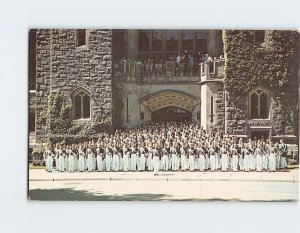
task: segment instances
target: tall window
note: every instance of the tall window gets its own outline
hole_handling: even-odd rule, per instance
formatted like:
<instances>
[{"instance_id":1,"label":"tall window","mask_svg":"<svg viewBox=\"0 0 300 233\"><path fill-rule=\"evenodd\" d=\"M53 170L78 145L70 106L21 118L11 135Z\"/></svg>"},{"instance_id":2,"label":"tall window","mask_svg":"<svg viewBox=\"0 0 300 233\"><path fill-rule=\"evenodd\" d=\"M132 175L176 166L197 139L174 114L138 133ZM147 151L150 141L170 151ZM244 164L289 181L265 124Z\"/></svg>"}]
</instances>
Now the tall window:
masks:
<instances>
[{"instance_id":1,"label":"tall window","mask_svg":"<svg viewBox=\"0 0 300 233\"><path fill-rule=\"evenodd\" d=\"M89 93L85 90L81 88L80 88L73 93L73 109L74 119L85 119L90 118L90 97Z\"/></svg>"},{"instance_id":2,"label":"tall window","mask_svg":"<svg viewBox=\"0 0 300 233\"><path fill-rule=\"evenodd\" d=\"M176 53L179 49L179 31L177 30L169 30L167 31L166 32L166 48L167 52L176 51Z\"/></svg>"},{"instance_id":3,"label":"tall window","mask_svg":"<svg viewBox=\"0 0 300 233\"><path fill-rule=\"evenodd\" d=\"M34 109L30 109L29 114L29 132L31 132L35 131L35 113Z\"/></svg>"},{"instance_id":4,"label":"tall window","mask_svg":"<svg viewBox=\"0 0 300 233\"><path fill-rule=\"evenodd\" d=\"M269 117L269 103L268 96L267 92L261 89L257 89L251 93L250 96L250 117L256 119L265 119Z\"/></svg>"},{"instance_id":5,"label":"tall window","mask_svg":"<svg viewBox=\"0 0 300 233\"><path fill-rule=\"evenodd\" d=\"M196 31L195 48L196 51L201 51L199 52L205 53L203 52L207 53L207 35L203 32L205 31Z\"/></svg>"},{"instance_id":6,"label":"tall window","mask_svg":"<svg viewBox=\"0 0 300 233\"><path fill-rule=\"evenodd\" d=\"M139 50L142 51L149 51L150 49L150 31L148 30L140 30L139 35Z\"/></svg>"},{"instance_id":7,"label":"tall window","mask_svg":"<svg viewBox=\"0 0 300 233\"><path fill-rule=\"evenodd\" d=\"M182 32L182 48L183 50L192 51L194 50L194 46L195 32L190 30L185 30L183 31Z\"/></svg>"},{"instance_id":8,"label":"tall window","mask_svg":"<svg viewBox=\"0 0 300 233\"><path fill-rule=\"evenodd\" d=\"M191 52L195 51L205 53L203 52L207 52L207 46L208 30L139 30L139 41L138 39L139 56L141 59L145 59L152 58L156 61L163 59L168 59L169 57L173 57L179 53L177 52L182 52L185 50Z\"/></svg>"},{"instance_id":9,"label":"tall window","mask_svg":"<svg viewBox=\"0 0 300 233\"><path fill-rule=\"evenodd\" d=\"M257 44L261 44L265 42L265 31L263 30L256 30L255 33L255 43Z\"/></svg>"},{"instance_id":10,"label":"tall window","mask_svg":"<svg viewBox=\"0 0 300 233\"><path fill-rule=\"evenodd\" d=\"M87 44L87 42L86 29L77 29L76 32L76 43L77 47L82 46Z\"/></svg>"},{"instance_id":11,"label":"tall window","mask_svg":"<svg viewBox=\"0 0 300 233\"><path fill-rule=\"evenodd\" d=\"M152 38L151 50L154 51L161 51L163 48L163 34L161 30L153 30L152 32L151 30Z\"/></svg>"}]
</instances>

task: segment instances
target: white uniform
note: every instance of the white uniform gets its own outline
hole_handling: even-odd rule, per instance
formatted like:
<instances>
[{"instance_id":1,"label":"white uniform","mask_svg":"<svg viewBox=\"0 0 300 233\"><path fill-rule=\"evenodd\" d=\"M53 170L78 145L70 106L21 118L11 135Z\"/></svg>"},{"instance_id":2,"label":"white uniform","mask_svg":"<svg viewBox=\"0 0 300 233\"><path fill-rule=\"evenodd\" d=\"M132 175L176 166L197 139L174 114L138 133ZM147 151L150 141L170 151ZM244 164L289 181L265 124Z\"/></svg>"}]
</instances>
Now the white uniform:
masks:
<instances>
[{"instance_id":1,"label":"white uniform","mask_svg":"<svg viewBox=\"0 0 300 233\"><path fill-rule=\"evenodd\" d=\"M148 147L147 148L148 152L147 157L148 170L151 171L153 170L153 159L152 148Z\"/></svg>"},{"instance_id":2,"label":"white uniform","mask_svg":"<svg viewBox=\"0 0 300 233\"><path fill-rule=\"evenodd\" d=\"M199 171L203 172L206 168L206 161L204 153L204 149L203 148L199 148Z\"/></svg>"},{"instance_id":3,"label":"white uniform","mask_svg":"<svg viewBox=\"0 0 300 233\"><path fill-rule=\"evenodd\" d=\"M138 152L135 147L131 147L131 169L129 170L134 171L136 171L137 162L136 157L137 159L137 154Z\"/></svg>"},{"instance_id":4,"label":"white uniform","mask_svg":"<svg viewBox=\"0 0 300 233\"><path fill-rule=\"evenodd\" d=\"M65 167L64 163L65 161L65 156L66 156L64 148L63 150L61 149L56 150L58 151L59 165L59 171L62 172L64 171Z\"/></svg>"},{"instance_id":5,"label":"white uniform","mask_svg":"<svg viewBox=\"0 0 300 233\"><path fill-rule=\"evenodd\" d=\"M82 149L78 149L79 156L78 163L78 168L80 172L83 172L85 169L85 154L83 150Z\"/></svg>"},{"instance_id":6,"label":"white uniform","mask_svg":"<svg viewBox=\"0 0 300 233\"><path fill-rule=\"evenodd\" d=\"M180 148L181 160L181 169L183 170L187 170L188 168L188 164L186 150L182 147Z\"/></svg>"},{"instance_id":7,"label":"white uniform","mask_svg":"<svg viewBox=\"0 0 300 233\"><path fill-rule=\"evenodd\" d=\"M92 172L93 170L93 156L94 158L93 152L89 147L87 150L87 162L88 172Z\"/></svg>"},{"instance_id":8,"label":"white uniform","mask_svg":"<svg viewBox=\"0 0 300 233\"><path fill-rule=\"evenodd\" d=\"M194 171L195 162L195 158L194 149L190 148L188 149L189 161L189 169L190 171Z\"/></svg>"},{"instance_id":9,"label":"white uniform","mask_svg":"<svg viewBox=\"0 0 300 233\"><path fill-rule=\"evenodd\" d=\"M96 160L97 164L97 171L99 172L103 171L103 157L104 149L101 147L97 147L96 150L97 156Z\"/></svg>"},{"instance_id":10,"label":"white uniform","mask_svg":"<svg viewBox=\"0 0 300 233\"><path fill-rule=\"evenodd\" d=\"M162 169L165 171L169 170L168 169L168 161L169 157L167 148L163 148L162 151Z\"/></svg>"},{"instance_id":11,"label":"white uniform","mask_svg":"<svg viewBox=\"0 0 300 233\"><path fill-rule=\"evenodd\" d=\"M129 163L130 149L125 146L124 145L122 149L123 157L123 170L127 172L129 169Z\"/></svg>"},{"instance_id":12,"label":"white uniform","mask_svg":"<svg viewBox=\"0 0 300 233\"><path fill-rule=\"evenodd\" d=\"M270 147L269 154L269 171L276 171L276 164L277 166L276 161L277 163L276 158L276 152L275 147Z\"/></svg>"},{"instance_id":13,"label":"white uniform","mask_svg":"<svg viewBox=\"0 0 300 233\"><path fill-rule=\"evenodd\" d=\"M46 164L46 171L51 172L52 172L53 168L53 154L51 150L47 149L47 151L46 149L44 153L44 157Z\"/></svg>"},{"instance_id":14,"label":"white uniform","mask_svg":"<svg viewBox=\"0 0 300 233\"><path fill-rule=\"evenodd\" d=\"M111 171L112 154L112 150L111 149L107 147L106 149L105 147L105 163L106 171Z\"/></svg>"},{"instance_id":15,"label":"white uniform","mask_svg":"<svg viewBox=\"0 0 300 233\"><path fill-rule=\"evenodd\" d=\"M256 148L255 154L256 156L256 171L260 172L261 170L262 172L263 166L263 158L262 149L260 148Z\"/></svg>"},{"instance_id":16,"label":"white uniform","mask_svg":"<svg viewBox=\"0 0 300 233\"><path fill-rule=\"evenodd\" d=\"M220 149L221 157L221 170L223 171L227 171L228 167L228 156L227 149L225 147L221 147Z\"/></svg>"},{"instance_id":17,"label":"white uniform","mask_svg":"<svg viewBox=\"0 0 300 233\"><path fill-rule=\"evenodd\" d=\"M75 156L77 156L73 153L72 149L68 149L67 151L68 157L68 170L69 172L73 172L74 170L74 164Z\"/></svg>"},{"instance_id":18,"label":"white uniform","mask_svg":"<svg viewBox=\"0 0 300 233\"><path fill-rule=\"evenodd\" d=\"M139 168L140 166L140 171L145 171L146 160L145 153L146 155L146 151L144 147L140 147L139 150L140 158L140 162L139 160L140 165Z\"/></svg>"},{"instance_id":19,"label":"white uniform","mask_svg":"<svg viewBox=\"0 0 300 233\"><path fill-rule=\"evenodd\" d=\"M158 175L159 169L159 163L160 159L159 152L155 147L152 151L153 155L153 161L154 171L154 175Z\"/></svg>"},{"instance_id":20,"label":"white uniform","mask_svg":"<svg viewBox=\"0 0 300 233\"><path fill-rule=\"evenodd\" d=\"M176 171L177 167L177 160L178 160L176 148L172 146L170 149L171 154L172 166L172 170L175 171Z\"/></svg>"},{"instance_id":21,"label":"white uniform","mask_svg":"<svg viewBox=\"0 0 300 233\"><path fill-rule=\"evenodd\" d=\"M215 149L214 147L210 147L209 152L210 157L210 161L211 171L215 171L217 169L216 162L216 158Z\"/></svg>"},{"instance_id":22,"label":"white uniform","mask_svg":"<svg viewBox=\"0 0 300 233\"><path fill-rule=\"evenodd\" d=\"M112 162L112 170L115 171L119 171L119 154L118 149L117 147L113 147L112 150L113 155Z\"/></svg>"},{"instance_id":23,"label":"white uniform","mask_svg":"<svg viewBox=\"0 0 300 233\"><path fill-rule=\"evenodd\" d=\"M238 165L239 159L238 152L236 148L232 147L231 149L232 159L231 163L232 165L232 170L234 171L238 171Z\"/></svg>"}]
</instances>

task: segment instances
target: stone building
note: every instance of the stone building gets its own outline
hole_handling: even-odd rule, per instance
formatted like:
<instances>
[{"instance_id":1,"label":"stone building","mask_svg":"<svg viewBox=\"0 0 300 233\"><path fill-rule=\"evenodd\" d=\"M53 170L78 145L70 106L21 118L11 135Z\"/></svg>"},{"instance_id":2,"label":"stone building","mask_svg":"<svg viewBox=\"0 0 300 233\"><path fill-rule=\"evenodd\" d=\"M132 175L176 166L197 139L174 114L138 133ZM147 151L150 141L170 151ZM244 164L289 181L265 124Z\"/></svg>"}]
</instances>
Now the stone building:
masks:
<instances>
[{"instance_id":1,"label":"stone building","mask_svg":"<svg viewBox=\"0 0 300 233\"><path fill-rule=\"evenodd\" d=\"M168 120L181 121L194 121L205 129L217 128L240 137L255 136L296 138L298 126L295 122L284 126L284 130L280 131L274 120L282 117L281 105L275 101L276 97L272 95L272 88L261 85L254 85L246 96L236 99L231 96L224 87L226 80L224 76L228 57L224 53L223 48L222 31L218 30L124 30L44 29L29 31L29 125L30 147L43 140L43 127L45 123L43 112L47 104L47 99L50 92L62 91L65 97L65 102L71 106L70 116L75 124L92 124L99 119L112 129L137 127L150 121ZM200 62L194 57L195 52L203 54L208 53L214 60L209 63ZM176 56L183 51L189 62L176 64ZM296 71L292 80L293 84L299 85L300 67L295 65ZM295 64L299 63L299 34L296 54L294 58ZM297 100L294 114L298 114ZM299 97L298 89L293 95ZM286 120L282 118L281 123Z\"/></svg>"}]
</instances>

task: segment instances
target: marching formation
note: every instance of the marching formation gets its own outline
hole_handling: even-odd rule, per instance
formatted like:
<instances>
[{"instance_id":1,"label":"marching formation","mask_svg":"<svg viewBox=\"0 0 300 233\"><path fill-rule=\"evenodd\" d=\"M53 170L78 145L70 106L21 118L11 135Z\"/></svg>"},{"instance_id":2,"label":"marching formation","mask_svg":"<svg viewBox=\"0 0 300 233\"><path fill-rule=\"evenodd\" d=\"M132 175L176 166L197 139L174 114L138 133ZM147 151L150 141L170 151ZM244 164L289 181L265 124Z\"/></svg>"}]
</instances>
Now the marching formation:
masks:
<instances>
[{"instance_id":1,"label":"marching formation","mask_svg":"<svg viewBox=\"0 0 300 233\"><path fill-rule=\"evenodd\" d=\"M54 162L57 170L61 172L67 171L72 172L78 171L82 172L86 171L91 172L116 171L153 171L155 176L160 171L219 171L255 171L259 172L264 171L268 171L273 172L279 169L285 169L287 166L286 158L287 154L287 145L282 141L274 143L270 139L266 140L264 138L249 140L247 142L243 142L242 138L227 135L217 131L208 131L204 130L198 125L193 123L173 122L162 122L158 123L151 122L151 123L135 129L121 131L117 129L113 134L103 133L98 139L78 144L67 144L63 143L54 145L49 144L43 155L46 162L46 171L52 172Z\"/></svg>"}]
</instances>

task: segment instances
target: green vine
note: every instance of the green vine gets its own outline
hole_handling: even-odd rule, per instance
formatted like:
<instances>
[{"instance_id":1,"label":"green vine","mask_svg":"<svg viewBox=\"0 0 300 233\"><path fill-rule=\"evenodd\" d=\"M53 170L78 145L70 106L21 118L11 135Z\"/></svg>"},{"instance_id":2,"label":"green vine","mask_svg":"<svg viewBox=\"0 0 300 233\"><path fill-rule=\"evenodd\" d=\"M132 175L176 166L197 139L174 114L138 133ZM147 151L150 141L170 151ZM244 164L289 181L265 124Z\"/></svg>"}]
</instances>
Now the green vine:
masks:
<instances>
[{"instance_id":1,"label":"green vine","mask_svg":"<svg viewBox=\"0 0 300 233\"><path fill-rule=\"evenodd\" d=\"M276 30L267 32L267 40L264 45L255 43L255 31L247 30L225 30L223 34L224 50L226 58L225 69L225 86L231 95L244 95L252 88L257 85L263 85L267 87L271 87L273 92L281 93L286 91L290 91L291 87L295 86L293 81L294 75L294 57L296 48L297 36L298 36L296 31L280 31Z\"/></svg>"}]
</instances>

